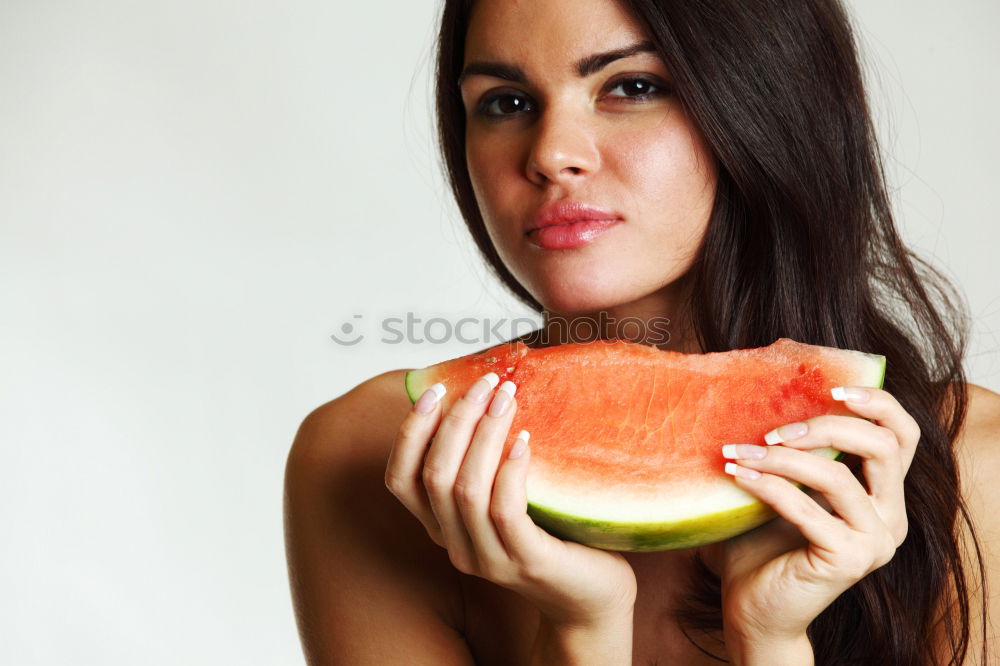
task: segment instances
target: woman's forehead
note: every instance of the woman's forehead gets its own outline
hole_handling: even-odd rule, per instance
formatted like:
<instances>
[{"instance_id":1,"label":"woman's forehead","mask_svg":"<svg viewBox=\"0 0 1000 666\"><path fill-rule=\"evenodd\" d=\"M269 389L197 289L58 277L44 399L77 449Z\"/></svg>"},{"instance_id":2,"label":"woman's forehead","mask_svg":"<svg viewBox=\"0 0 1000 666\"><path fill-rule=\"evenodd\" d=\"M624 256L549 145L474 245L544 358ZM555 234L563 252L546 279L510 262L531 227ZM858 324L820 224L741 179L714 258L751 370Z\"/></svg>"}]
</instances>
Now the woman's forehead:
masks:
<instances>
[{"instance_id":1,"label":"woman's forehead","mask_svg":"<svg viewBox=\"0 0 1000 666\"><path fill-rule=\"evenodd\" d=\"M465 42L465 60L475 59L516 61L538 57L576 62L580 58L595 52L623 48L648 39L636 20L620 3L612 0L478 0L473 7Z\"/></svg>"}]
</instances>

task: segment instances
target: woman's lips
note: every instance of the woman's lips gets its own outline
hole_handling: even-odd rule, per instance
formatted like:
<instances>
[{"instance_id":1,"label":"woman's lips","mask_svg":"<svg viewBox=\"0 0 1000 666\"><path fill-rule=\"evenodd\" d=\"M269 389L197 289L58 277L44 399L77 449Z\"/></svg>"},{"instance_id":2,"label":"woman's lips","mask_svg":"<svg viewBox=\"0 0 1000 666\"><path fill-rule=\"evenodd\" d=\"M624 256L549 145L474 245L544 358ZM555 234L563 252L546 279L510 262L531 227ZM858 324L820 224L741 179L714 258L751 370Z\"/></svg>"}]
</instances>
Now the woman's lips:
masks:
<instances>
[{"instance_id":1,"label":"woman's lips","mask_svg":"<svg viewBox=\"0 0 1000 666\"><path fill-rule=\"evenodd\" d=\"M527 233L528 238L543 249L551 250L576 248L587 244L591 242L622 220L616 219L603 219L599 220L583 220L533 229Z\"/></svg>"},{"instance_id":2,"label":"woman's lips","mask_svg":"<svg viewBox=\"0 0 1000 666\"><path fill-rule=\"evenodd\" d=\"M568 200L548 202L538 210L526 232L527 237L535 244L544 249L568 249L582 246L591 242L623 219L618 213L580 202Z\"/></svg>"}]
</instances>

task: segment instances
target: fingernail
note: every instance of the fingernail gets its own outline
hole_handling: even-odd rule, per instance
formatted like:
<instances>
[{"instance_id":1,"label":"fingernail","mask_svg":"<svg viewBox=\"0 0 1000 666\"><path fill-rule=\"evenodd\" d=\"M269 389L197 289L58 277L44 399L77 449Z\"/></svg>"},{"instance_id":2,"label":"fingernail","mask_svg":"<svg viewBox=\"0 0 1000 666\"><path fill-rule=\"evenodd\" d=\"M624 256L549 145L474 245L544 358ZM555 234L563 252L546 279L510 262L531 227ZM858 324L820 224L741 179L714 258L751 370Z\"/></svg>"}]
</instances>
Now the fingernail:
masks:
<instances>
[{"instance_id":1,"label":"fingernail","mask_svg":"<svg viewBox=\"0 0 1000 666\"><path fill-rule=\"evenodd\" d=\"M466 398L474 402L480 403L485 401L490 392L496 387L499 382L499 377L495 372L490 372L482 377L473 384L466 394Z\"/></svg>"},{"instance_id":2,"label":"fingernail","mask_svg":"<svg viewBox=\"0 0 1000 666\"><path fill-rule=\"evenodd\" d=\"M722 455L726 458L763 459L767 454L767 447L745 444L727 444L722 447Z\"/></svg>"},{"instance_id":3,"label":"fingernail","mask_svg":"<svg viewBox=\"0 0 1000 666\"><path fill-rule=\"evenodd\" d=\"M440 400L444 396L447 391L446 387L440 383L436 383L430 387L423 393L414 406L415 411L422 414L426 414L432 411L434 407Z\"/></svg>"},{"instance_id":4,"label":"fingernail","mask_svg":"<svg viewBox=\"0 0 1000 666\"><path fill-rule=\"evenodd\" d=\"M808 430L808 426L806 423L798 422L797 423L787 424L769 432L765 436L765 442L769 445L773 445L804 436Z\"/></svg>"},{"instance_id":5,"label":"fingernail","mask_svg":"<svg viewBox=\"0 0 1000 666\"><path fill-rule=\"evenodd\" d=\"M527 444L531 434L526 430L521 430L517 436L516 440L509 453L509 458L514 459L518 458L523 454L527 447Z\"/></svg>"},{"instance_id":6,"label":"fingernail","mask_svg":"<svg viewBox=\"0 0 1000 666\"><path fill-rule=\"evenodd\" d=\"M871 394L867 389L859 388L836 387L831 389L831 393L834 400L843 401L847 401L860 404L867 403L870 399Z\"/></svg>"},{"instance_id":7,"label":"fingernail","mask_svg":"<svg viewBox=\"0 0 1000 666\"><path fill-rule=\"evenodd\" d=\"M490 416L497 417L501 416L506 412L509 405L516 390L516 385L510 381L505 381L499 388L493 399L488 412Z\"/></svg>"},{"instance_id":8,"label":"fingernail","mask_svg":"<svg viewBox=\"0 0 1000 666\"><path fill-rule=\"evenodd\" d=\"M742 467L734 463L727 462L725 465L725 472L731 475L753 480L760 478L761 473L756 470Z\"/></svg>"}]
</instances>

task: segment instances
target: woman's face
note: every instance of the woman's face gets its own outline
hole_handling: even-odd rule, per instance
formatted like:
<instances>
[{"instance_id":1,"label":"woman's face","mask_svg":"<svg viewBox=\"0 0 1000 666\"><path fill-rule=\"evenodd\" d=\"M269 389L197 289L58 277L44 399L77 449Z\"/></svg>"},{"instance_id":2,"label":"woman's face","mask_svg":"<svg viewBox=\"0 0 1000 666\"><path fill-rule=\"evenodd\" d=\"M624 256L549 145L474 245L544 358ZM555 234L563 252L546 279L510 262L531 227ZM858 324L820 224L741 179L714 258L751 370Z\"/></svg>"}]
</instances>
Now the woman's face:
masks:
<instances>
[{"instance_id":1,"label":"woman's face","mask_svg":"<svg viewBox=\"0 0 1000 666\"><path fill-rule=\"evenodd\" d=\"M634 19L612 0L480 0L475 4L467 36L461 90L467 118L466 155L472 184L492 242L515 277L549 311L566 314L590 313L630 303L667 288L687 271L703 237L716 191L716 164L709 150L671 91L671 76Z\"/></svg>"}]
</instances>

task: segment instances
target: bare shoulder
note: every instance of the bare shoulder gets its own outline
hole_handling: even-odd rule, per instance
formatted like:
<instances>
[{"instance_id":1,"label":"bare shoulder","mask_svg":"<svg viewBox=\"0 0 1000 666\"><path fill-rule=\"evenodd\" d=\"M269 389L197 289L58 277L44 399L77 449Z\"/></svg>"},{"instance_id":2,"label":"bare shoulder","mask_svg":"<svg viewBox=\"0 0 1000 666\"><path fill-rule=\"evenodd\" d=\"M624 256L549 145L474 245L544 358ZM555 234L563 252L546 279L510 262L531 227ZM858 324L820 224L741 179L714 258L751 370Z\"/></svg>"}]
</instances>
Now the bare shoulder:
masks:
<instances>
[{"instance_id":1,"label":"bare shoulder","mask_svg":"<svg viewBox=\"0 0 1000 666\"><path fill-rule=\"evenodd\" d=\"M306 416L299 428L292 450L291 455L327 460L349 457L378 457L382 453L388 454L396 429L405 417L410 405L404 387L407 370L401 369L379 374L359 384L344 394L316 408Z\"/></svg>"},{"instance_id":2,"label":"bare shoulder","mask_svg":"<svg viewBox=\"0 0 1000 666\"><path fill-rule=\"evenodd\" d=\"M284 500L286 553L295 612L304 651L309 664L345 663L347 655L354 664L412 663L417 664L467 664L471 662L461 632L463 621L461 588L446 551L431 541L420 523L385 487L385 468L395 435L411 405L404 389L405 369L375 376L309 413L300 425L286 463Z\"/></svg>"},{"instance_id":3,"label":"bare shoulder","mask_svg":"<svg viewBox=\"0 0 1000 666\"><path fill-rule=\"evenodd\" d=\"M958 520L963 537L965 570L968 582L971 610L971 641L966 666L980 666L983 640L982 613L983 585L985 585L987 612L989 623L987 627L989 655L987 663L993 663L1000 658L1000 589L1000 528L996 518L1000 513L1000 484L996 483L1000 475L1000 395L980 386L968 384L968 408L963 426L956 441L956 452L961 482L961 490L982 551L984 576L980 576L973 543L963 520Z\"/></svg>"},{"instance_id":4,"label":"bare shoulder","mask_svg":"<svg viewBox=\"0 0 1000 666\"><path fill-rule=\"evenodd\" d=\"M1000 433L1000 395L986 388L972 384L968 385L969 405L967 415L962 434L964 438L963 444L968 447L972 447L980 454L996 454L996 450L1000 449L998 441ZM996 442L998 446L988 446L989 441Z\"/></svg>"},{"instance_id":5,"label":"bare shoulder","mask_svg":"<svg viewBox=\"0 0 1000 666\"><path fill-rule=\"evenodd\" d=\"M969 410L965 422L970 434L985 435L991 433L996 434L1000 423L1000 394L995 393L987 388L973 384L968 384L969 398Z\"/></svg>"},{"instance_id":6,"label":"bare shoulder","mask_svg":"<svg viewBox=\"0 0 1000 666\"><path fill-rule=\"evenodd\" d=\"M995 482L1000 469L1000 395L988 389L972 384L968 384L968 408L965 420L956 440L956 454L962 478L963 491L967 500L976 502L975 508L982 512L980 519L984 529L994 522L985 520L986 516L994 517L1000 513L1000 485Z\"/></svg>"}]
</instances>

